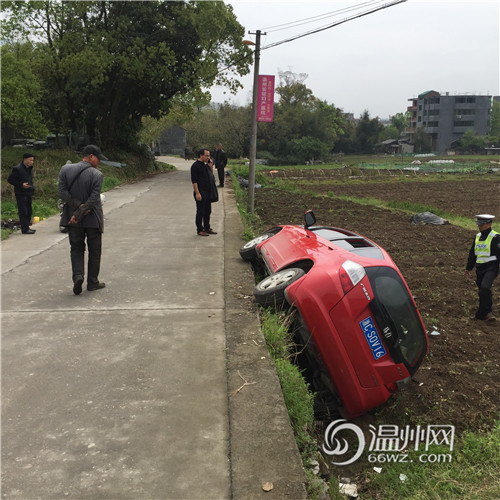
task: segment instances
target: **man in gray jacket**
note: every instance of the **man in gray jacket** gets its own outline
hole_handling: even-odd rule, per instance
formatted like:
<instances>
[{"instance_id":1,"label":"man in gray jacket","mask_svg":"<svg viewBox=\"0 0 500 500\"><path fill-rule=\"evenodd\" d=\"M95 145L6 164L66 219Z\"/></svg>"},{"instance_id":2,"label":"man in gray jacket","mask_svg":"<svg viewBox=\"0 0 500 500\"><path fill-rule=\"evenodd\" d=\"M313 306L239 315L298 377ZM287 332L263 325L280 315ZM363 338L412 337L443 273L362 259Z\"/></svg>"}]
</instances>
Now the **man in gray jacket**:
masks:
<instances>
[{"instance_id":1,"label":"man in gray jacket","mask_svg":"<svg viewBox=\"0 0 500 500\"><path fill-rule=\"evenodd\" d=\"M73 291L75 295L81 294L85 273L85 241L88 247L87 286L88 292L105 288L105 283L99 282L98 277L100 269L102 237L104 221L100 195L103 181L103 175L97 168L101 160L108 160L96 145L88 145L83 150L83 158L79 163L65 165L60 169L58 184L58 194L65 204L60 225L68 227L68 231L73 279Z\"/></svg>"}]
</instances>

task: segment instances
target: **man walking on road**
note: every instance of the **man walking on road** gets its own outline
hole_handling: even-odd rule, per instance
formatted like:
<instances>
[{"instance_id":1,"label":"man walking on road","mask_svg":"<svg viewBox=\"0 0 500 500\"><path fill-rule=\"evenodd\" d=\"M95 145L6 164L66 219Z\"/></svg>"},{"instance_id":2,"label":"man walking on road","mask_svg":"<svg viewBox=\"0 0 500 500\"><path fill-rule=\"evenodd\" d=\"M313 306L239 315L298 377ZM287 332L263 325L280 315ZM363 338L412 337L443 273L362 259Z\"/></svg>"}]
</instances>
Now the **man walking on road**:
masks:
<instances>
[{"instance_id":1,"label":"man walking on road","mask_svg":"<svg viewBox=\"0 0 500 500\"><path fill-rule=\"evenodd\" d=\"M491 322L496 321L496 317L492 313L492 294L491 290L494 280L499 275L500 255L500 234L492 229L492 224L495 216L488 214L481 214L476 216L476 220L479 230L470 249L465 274L469 276L472 269L476 266L476 283L478 288L479 302L479 307L475 315L475 319Z\"/></svg>"},{"instance_id":2,"label":"man walking on road","mask_svg":"<svg viewBox=\"0 0 500 500\"><path fill-rule=\"evenodd\" d=\"M14 186L14 191L18 208L21 230L22 234L34 234L36 231L30 228L32 213L32 197L35 191L33 181L33 171L34 155L30 153L24 153L22 162L13 168L11 173L8 178L8 182Z\"/></svg>"},{"instance_id":3,"label":"man walking on road","mask_svg":"<svg viewBox=\"0 0 500 500\"><path fill-rule=\"evenodd\" d=\"M211 198L210 192L211 186L211 178L208 163L210 157L210 153L207 149L203 149L198 152L198 160L193 163L191 167L191 180L193 187L193 193L196 204L196 215L195 220L198 236L208 236L211 234L218 234L210 228Z\"/></svg>"},{"instance_id":4,"label":"man walking on road","mask_svg":"<svg viewBox=\"0 0 500 500\"><path fill-rule=\"evenodd\" d=\"M219 183L219 187L224 187L225 173L225 168L227 164L228 159L226 154L222 148L222 144L219 143L216 150L213 155L214 162L218 173Z\"/></svg>"},{"instance_id":5,"label":"man walking on road","mask_svg":"<svg viewBox=\"0 0 500 500\"><path fill-rule=\"evenodd\" d=\"M101 160L108 160L96 145L88 145L83 150L83 158L79 163L63 165L59 174L58 191L59 196L65 203L60 225L68 227L73 281L73 291L75 295L81 294L85 273L85 240L88 246L87 287L88 292L105 288L105 283L99 282L98 277L100 269L103 225L104 221L100 195L103 181L103 175L97 168Z\"/></svg>"}]
</instances>

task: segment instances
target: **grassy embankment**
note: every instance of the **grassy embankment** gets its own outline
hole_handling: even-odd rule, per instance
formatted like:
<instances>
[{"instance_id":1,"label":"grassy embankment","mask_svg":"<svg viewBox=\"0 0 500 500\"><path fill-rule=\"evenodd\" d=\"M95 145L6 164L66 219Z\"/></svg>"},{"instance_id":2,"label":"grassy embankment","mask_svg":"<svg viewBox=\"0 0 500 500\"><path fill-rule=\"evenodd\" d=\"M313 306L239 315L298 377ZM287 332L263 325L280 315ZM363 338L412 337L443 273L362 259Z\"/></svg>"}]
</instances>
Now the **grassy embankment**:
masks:
<instances>
[{"instance_id":1,"label":"grassy embankment","mask_svg":"<svg viewBox=\"0 0 500 500\"><path fill-rule=\"evenodd\" d=\"M36 155L33 172L36 191L33 200L33 216L42 219L59 213L56 204L58 197L57 193L58 175L61 168L67 161L76 162L81 159L81 155L70 149L29 151ZM145 154L120 152L106 152L106 156L111 160L121 163L122 167L109 166L101 163L98 169L104 174L103 191L107 191L121 184L137 180L175 167L163 163L157 162ZM1 221L18 220L17 208L13 186L8 183L7 179L13 167L21 162L24 149L8 147L2 149L1 162ZM12 230L2 228L1 233L2 240L12 233Z\"/></svg>"}]
</instances>

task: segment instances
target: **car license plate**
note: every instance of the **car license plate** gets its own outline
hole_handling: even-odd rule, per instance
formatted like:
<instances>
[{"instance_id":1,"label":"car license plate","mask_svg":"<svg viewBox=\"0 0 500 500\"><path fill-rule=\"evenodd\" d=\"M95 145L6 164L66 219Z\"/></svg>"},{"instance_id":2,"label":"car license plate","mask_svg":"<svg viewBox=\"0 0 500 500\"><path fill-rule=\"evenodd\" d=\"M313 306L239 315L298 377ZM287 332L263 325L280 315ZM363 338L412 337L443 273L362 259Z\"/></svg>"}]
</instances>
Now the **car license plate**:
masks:
<instances>
[{"instance_id":1,"label":"car license plate","mask_svg":"<svg viewBox=\"0 0 500 500\"><path fill-rule=\"evenodd\" d=\"M360 322L360 325L373 355L376 360L380 358L386 354L386 351L382 342L379 334L377 331L373 321L371 317L369 317Z\"/></svg>"}]
</instances>

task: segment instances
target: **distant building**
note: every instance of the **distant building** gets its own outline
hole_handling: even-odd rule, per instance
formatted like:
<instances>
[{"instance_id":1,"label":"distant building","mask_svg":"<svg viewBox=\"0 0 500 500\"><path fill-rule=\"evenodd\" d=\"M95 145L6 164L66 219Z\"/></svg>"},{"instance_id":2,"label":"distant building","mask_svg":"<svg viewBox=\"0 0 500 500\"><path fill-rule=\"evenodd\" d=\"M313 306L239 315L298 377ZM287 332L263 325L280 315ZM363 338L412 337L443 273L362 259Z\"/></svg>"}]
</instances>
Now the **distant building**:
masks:
<instances>
[{"instance_id":1,"label":"distant building","mask_svg":"<svg viewBox=\"0 0 500 500\"><path fill-rule=\"evenodd\" d=\"M186 146L186 131L184 128L177 126L173 126L164 130L160 135L157 148L154 150L161 155L180 155L184 156L184 150Z\"/></svg>"},{"instance_id":2,"label":"distant building","mask_svg":"<svg viewBox=\"0 0 500 500\"><path fill-rule=\"evenodd\" d=\"M430 136L432 143L432 150L438 152L444 152L454 147L466 131L470 129L474 130L477 135L487 135L490 130L490 116L493 96L461 94L457 95L441 94L435 91L428 91L421 94L416 98L410 98L411 104L407 109L409 113L408 123L406 131L412 141L417 128L423 127L426 133Z\"/></svg>"},{"instance_id":3,"label":"distant building","mask_svg":"<svg viewBox=\"0 0 500 500\"><path fill-rule=\"evenodd\" d=\"M414 146L409 141L402 139L389 139L384 141L377 145L380 151L389 154L408 154L414 152Z\"/></svg>"}]
</instances>

